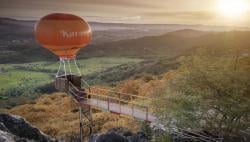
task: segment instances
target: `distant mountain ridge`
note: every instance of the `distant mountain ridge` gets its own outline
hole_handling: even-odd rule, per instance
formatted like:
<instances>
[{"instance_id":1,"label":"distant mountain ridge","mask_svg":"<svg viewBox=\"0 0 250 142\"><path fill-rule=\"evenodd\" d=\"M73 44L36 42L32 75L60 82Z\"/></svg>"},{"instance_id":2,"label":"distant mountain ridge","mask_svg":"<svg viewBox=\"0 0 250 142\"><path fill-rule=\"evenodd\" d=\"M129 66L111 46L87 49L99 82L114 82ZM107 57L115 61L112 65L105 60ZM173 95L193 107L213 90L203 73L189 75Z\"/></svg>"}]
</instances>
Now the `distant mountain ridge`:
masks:
<instances>
[{"instance_id":1,"label":"distant mountain ridge","mask_svg":"<svg viewBox=\"0 0 250 142\"><path fill-rule=\"evenodd\" d=\"M27 24L33 24L37 21L33 20L18 20L10 18L8 18L0 17L0 21L1 25L4 24L11 24L16 25L27 26Z\"/></svg>"},{"instance_id":2,"label":"distant mountain ridge","mask_svg":"<svg viewBox=\"0 0 250 142\"><path fill-rule=\"evenodd\" d=\"M167 35L170 35L180 37L188 37L186 38L191 37L189 38L195 37L199 37L205 35L209 34L207 33L212 33L210 32L201 31L190 29L182 29L184 30L180 30L172 32L167 33Z\"/></svg>"},{"instance_id":3,"label":"distant mountain ridge","mask_svg":"<svg viewBox=\"0 0 250 142\"><path fill-rule=\"evenodd\" d=\"M129 28L133 29L142 27L148 29L156 29L157 27L160 29L164 29L168 28L173 30L170 31L174 31L184 29L191 29L209 31L221 31L240 30L246 30L250 31L250 27L235 27L229 26L203 25L197 25L179 24L139 24L121 23L106 23L91 21L89 21L90 25L95 29L99 26L110 27L114 29L115 29L118 27L123 28L121 27ZM1 17L0 18L0 25L5 24L9 24L25 26L34 26L37 21L38 20L19 20L11 18ZM101 29L96 29L99 30Z\"/></svg>"},{"instance_id":4,"label":"distant mountain ridge","mask_svg":"<svg viewBox=\"0 0 250 142\"><path fill-rule=\"evenodd\" d=\"M240 48L244 52L250 53L249 51L250 49L250 31L226 32L208 32L186 29L188 30L181 30L173 32L158 36L154 36L144 37L136 39L124 40L113 42L107 43L100 45L86 48L81 51L80 54L82 57L86 56L90 56L99 53L99 56L111 55L112 56L124 56L145 57L167 57L171 58L176 56L185 55L191 52L195 49L200 47L215 48L225 47L225 49L236 48Z\"/></svg>"},{"instance_id":5,"label":"distant mountain ridge","mask_svg":"<svg viewBox=\"0 0 250 142\"><path fill-rule=\"evenodd\" d=\"M242 31L234 32L230 31L224 32L209 31L203 30L196 30L201 27L198 27L184 25L154 25L122 24L94 23L90 22L93 29L93 39L92 43L80 51L78 58L84 58L104 56L119 56L140 57L144 58L165 57L170 58L181 55L185 55L191 52L198 47L207 47L215 48L220 46L232 48L236 42L240 47L248 52L250 43L250 31ZM33 28L36 21L25 21L6 18L0 18L0 63L10 63L27 62L49 60L57 60L57 57L45 49L40 47L34 38L33 33Z\"/></svg>"}]
</instances>

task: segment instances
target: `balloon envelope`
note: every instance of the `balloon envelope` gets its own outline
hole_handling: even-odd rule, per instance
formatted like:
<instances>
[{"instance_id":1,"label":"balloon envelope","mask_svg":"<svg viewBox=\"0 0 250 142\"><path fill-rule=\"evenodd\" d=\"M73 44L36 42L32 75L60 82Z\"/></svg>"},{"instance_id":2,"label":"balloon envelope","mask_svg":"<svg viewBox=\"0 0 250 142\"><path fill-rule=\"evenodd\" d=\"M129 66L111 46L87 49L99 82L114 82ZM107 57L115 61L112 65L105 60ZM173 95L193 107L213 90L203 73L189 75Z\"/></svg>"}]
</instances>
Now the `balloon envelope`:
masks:
<instances>
[{"instance_id":1,"label":"balloon envelope","mask_svg":"<svg viewBox=\"0 0 250 142\"><path fill-rule=\"evenodd\" d=\"M53 13L55 14L50 14L40 19L36 26L35 27L35 36L38 42L44 47L48 49L58 56L62 58L75 58L76 55L79 50L87 45L91 40L92 31L88 23L81 18L77 16L69 14L57 13Z\"/></svg>"}]
</instances>

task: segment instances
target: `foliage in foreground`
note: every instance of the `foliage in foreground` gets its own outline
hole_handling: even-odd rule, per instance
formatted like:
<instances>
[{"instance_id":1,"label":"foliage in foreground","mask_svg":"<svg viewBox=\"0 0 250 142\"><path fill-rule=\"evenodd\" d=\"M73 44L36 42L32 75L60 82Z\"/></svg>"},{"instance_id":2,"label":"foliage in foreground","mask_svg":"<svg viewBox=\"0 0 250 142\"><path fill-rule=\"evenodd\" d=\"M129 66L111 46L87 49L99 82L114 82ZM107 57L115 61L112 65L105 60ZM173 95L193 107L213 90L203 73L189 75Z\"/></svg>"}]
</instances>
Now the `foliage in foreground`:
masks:
<instances>
[{"instance_id":1,"label":"foliage in foreground","mask_svg":"<svg viewBox=\"0 0 250 142\"><path fill-rule=\"evenodd\" d=\"M174 126L185 128L188 128L204 130L209 130L212 132L223 135L239 135L241 131L244 131L250 127L249 123L250 103L250 73L249 75L250 68L249 59L234 52L219 49L215 50L203 49L197 51L197 53L191 57L185 58L182 62L182 66L178 69L178 74L169 81L165 92L162 96L162 100L157 103L158 108L158 113L161 118L163 123L169 127Z\"/></svg>"},{"instance_id":2,"label":"foliage in foreground","mask_svg":"<svg viewBox=\"0 0 250 142\"><path fill-rule=\"evenodd\" d=\"M43 95L32 104L27 104L15 107L9 110L4 110L7 112L13 114L19 115L23 117L32 124L34 125L47 134L59 138L65 138L70 137L79 133L79 115L74 101L68 96L64 94L60 93L56 93L49 95ZM112 114L105 112L94 111L93 115L94 127L94 132L104 132L109 129L116 127L127 127L133 131L138 131L137 125L138 124L131 119L127 118L122 118L117 115Z\"/></svg>"}]
</instances>

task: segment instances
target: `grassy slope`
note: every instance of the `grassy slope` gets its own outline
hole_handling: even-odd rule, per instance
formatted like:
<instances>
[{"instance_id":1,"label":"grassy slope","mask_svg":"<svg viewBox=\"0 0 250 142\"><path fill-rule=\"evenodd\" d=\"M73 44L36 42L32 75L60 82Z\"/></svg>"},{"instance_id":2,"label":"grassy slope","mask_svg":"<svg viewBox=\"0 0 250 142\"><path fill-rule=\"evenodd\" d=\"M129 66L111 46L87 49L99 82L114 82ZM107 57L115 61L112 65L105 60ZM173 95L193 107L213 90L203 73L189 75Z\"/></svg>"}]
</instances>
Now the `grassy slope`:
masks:
<instances>
[{"instance_id":1,"label":"grassy slope","mask_svg":"<svg viewBox=\"0 0 250 142\"><path fill-rule=\"evenodd\" d=\"M34 63L20 64L0 64L0 107L6 107L9 103L11 107L19 103L22 103L23 100L31 98L30 95L34 96L35 94L40 93L44 93L51 92L47 90L53 90L53 84L52 86L53 79L58 67L58 63L52 62L32 62ZM130 64L134 64L138 63L142 61L141 59L123 58L113 58L104 57L102 58L95 58L79 60L78 65L79 63L83 75L90 75L98 73L111 68L125 64L129 65ZM18 101L19 96L25 97L22 101ZM5 99L10 98L7 100Z\"/></svg>"},{"instance_id":2,"label":"grassy slope","mask_svg":"<svg viewBox=\"0 0 250 142\"><path fill-rule=\"evenodd\" d=\"M39 85L53 81L51 80L51 76L48 74L41 72L28 71L20 70L16 69L18 70L13 70L0 74L0 85L1 83L0 89L3 90L1 89L11 88L20 87L23 85L31 86L35 84L38 85Z\"/></svg>"},{"instance_id":3,"label":"grassy slope","mask_svg":"<svg viewBox=\"0 0 250 142\"><path fill-rule=\"evenodd\" d=\"M52 93L54 94L44 95L39 97L35 102L17 106L8 110L4 110L6 112L22 116L34 125L41 129L44 132L52 136L59 137L65 137L74 135L78 133L79 124L78 117L77 106L71 98L65 94L61 93ZM120 82L117 87L113 88L112 89L126 93L129 93L141 96L146 96L154 98L161 94L161 92L165 86L168 79L175 75L175 71L163 74L160 76L145 76L141 78L132 80L128 80ZM118 127L126 127L131 130L138 131L138 123L132 119L127 118L112 114L95 110L93 114L94 125L94 132L103 132L111 128ZM146 105L150 105L144 103L150 103L139 99L135 100L137 102ZM122 99L126 99L125 95ZM106 87L110 89L112 88Z\"/></svg>"},{"instance_id":4,"label":"grassy slope","mask_svg":"<svg viewBox=\"0 0 250 142\"><path fill-rule=\"evenodd\" d=\"M42 96L38 99L32 104L27 104L18 106L9 110L5 110L6 112L22 116L28 121L39 128L45 133L55 137L69 137L73 135L77 135L79 132L79 115L77 111L77 107L73 100L68 96L64 94L58 93L47 95ZM138 130L137 124L134 120L126 118L121 118L117 115L113 115L109 113L97 111L94 111L93 115L94 127L94 133L99 132L103 132L114 127L127 127L134 131Z\"/></svg>"},{"instance_id":5,"label":"grassy slope","mask_svg":"<svg viewBox=\"0 0 250 142\"><path fill-rule=\"evenodd\" d=\"M0 68L2 68L2 73L0 73L0 82L1 84L0 89L7 88L5 87L11 86L13 87L17 85L20 85L20 83L26 83L30 81L30 79L32 79L40 82L47 81L52 81L52 77L56 72L58 68L58 63L50 62L33 62L35 63L21 64L8 64L0 65ZM82 60L79 60L78 63L80 67L81 71L84 75L92 74L93 73L100 72L106 69L124 64L135 63L141 62L142 60L141 59L119 58L112 58L104 57L102 58L94 58ZM50 73L47 72L52 72ZM35 82L30 82L33 83Z\"/></svg>"},{"instance_id":6,"label":"grassy slope","mask_svg":"<svg viewBox=\"0 0 250 142\"><path fill-rule=\"evenodd\" d=\"M122 64L133 63L137 63L142 61L142 59L128 58L120 57L122 58L108 57L101 57L99 58L94 58L84 59L80 60L77 62L81 71L82 74L85 75L91 74L93 73L102 71L108 68L109 68L121 65ZM51 62L47 63L40 64L40 68L39 66L38 69L43 70L52 70L57 71L58 69L59 63L49 63ZM71 65L73 73L77 71L75 69L72 63ZM32 66L32 64L27 64L30 65Z\"/></svg>"}]
</instances>

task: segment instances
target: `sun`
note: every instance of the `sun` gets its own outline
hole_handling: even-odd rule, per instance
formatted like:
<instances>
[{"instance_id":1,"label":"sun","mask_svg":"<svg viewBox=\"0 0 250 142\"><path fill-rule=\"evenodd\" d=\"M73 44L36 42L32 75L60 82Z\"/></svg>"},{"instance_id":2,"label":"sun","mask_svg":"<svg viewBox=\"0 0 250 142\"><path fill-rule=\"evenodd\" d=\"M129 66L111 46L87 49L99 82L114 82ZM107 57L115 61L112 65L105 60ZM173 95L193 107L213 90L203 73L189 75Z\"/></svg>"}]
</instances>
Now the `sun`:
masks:
<instances>
[{"instance_id":1,"label":"sun","mask_svg":"<svg viewBox=\"0 0 250 142\"><path fill-rule=\"evenodd\" d=\"M241 17L247 12L248 8L248 2L245 0L217 0L218 2L218 10L219 14L225 17L233 18L237 18Z\"/></svg>"}]
</instances>

